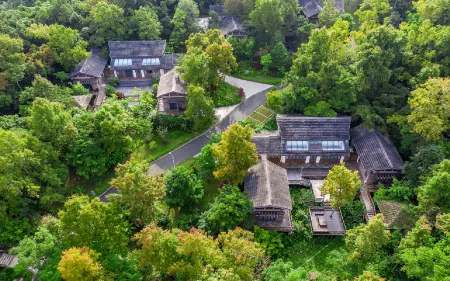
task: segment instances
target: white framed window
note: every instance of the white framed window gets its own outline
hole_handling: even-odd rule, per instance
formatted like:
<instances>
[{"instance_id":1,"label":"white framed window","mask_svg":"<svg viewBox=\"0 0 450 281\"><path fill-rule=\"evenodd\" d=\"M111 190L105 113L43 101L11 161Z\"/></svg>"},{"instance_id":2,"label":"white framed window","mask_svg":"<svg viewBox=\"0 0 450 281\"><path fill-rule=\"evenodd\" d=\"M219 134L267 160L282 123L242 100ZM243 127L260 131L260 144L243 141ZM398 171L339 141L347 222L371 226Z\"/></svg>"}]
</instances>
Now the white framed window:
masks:
<instances>
[{"instance_id":1,"label":"white framed window","mask_svg":"<svg viewBox=\"0 0 450 281\"><path fill-rule=\"evenodd\" d=\"M329 151L337 151L344 150L344 142L342 141L322 141L322 150Z\"/></svg>"},{"instance_id":2,"label":"white framed window","mask_svg":"<svg viewBox=\"0 0 450 281\"><path fill-rule=\"evenodd\" d=\"M144 58L142 62L142 65L160 65L160 59L158 58Z\"/></svg>"},{"instance_id":3,"label":"white framed window","mask_svg":"<svg viewBox=\"0 0 450 281\"><path fill-rule=\"evenodd\" d=\"M131 66L132 64L132 59L115 59L114 62L114 66Z\"/></svg>"},{"instance_id":4,"label":"white framed window","mask_svg":"<svg viewBox=\"0 0 450 281\"><path fill-rule=\"evenodd\" d=\"M301 151L308 150L309 144L308 146L308 141L286 141L286 150L289 151Z\"/></svg>"}]
</instances>

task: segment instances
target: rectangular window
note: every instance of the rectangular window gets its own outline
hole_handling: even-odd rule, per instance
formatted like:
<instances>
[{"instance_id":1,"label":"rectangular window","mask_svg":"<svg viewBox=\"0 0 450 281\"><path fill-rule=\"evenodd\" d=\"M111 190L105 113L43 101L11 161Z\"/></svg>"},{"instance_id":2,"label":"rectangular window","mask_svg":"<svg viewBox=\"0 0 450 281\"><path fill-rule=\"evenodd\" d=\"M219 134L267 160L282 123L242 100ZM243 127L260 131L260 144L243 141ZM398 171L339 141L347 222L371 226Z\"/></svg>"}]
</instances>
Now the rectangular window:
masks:
<instances>
[{"instance_id":1,"label":"rectangular window","mask_svg":"<svg viewBox=\"0 0 450 281\"><path fill-rule=\"evenodd\" d=\"M308 141L286 141L286 150L289 151L303 151L308 150Z\"/></svg>"},{"instance_id":2,"label":"rectangular window","mask_svg":"<svg viewBox=\"0 0 450 281\"><path fill-rule=\"evenodd\" d=\"M131 66L132 64L132 59L115 59L114 62L114 66Z\"/></svg>"},{"instance_id":3,"label":"rectangular window","mask_svg":"<svg viewBox=\"0 0 450 281\"><path fill-rule=\"evenodd\" d=\"M169 106L170 110L177 110L178 108L177 103L169 103Z\"/></svg>"},{"instance_id":4,"label":"rectangular window","mask_svg":"<svg viewBox=\"0 0 450 281\"><path fill-rule=\"evenodd\" d=\"M342 141L322 141L322 150L329 151L337 151L344 150L344 142Z\"/></svg>"},{"instance_id":5,"label":"rectangular window","mask_svg":"<svg viewBox=\"0 0 450 281\"><path fill-rule=\"evenodd\" d=\"M160 65L160 59L158 58L144 58L142 62L142 65Z\"/></svg>"}]
</instances>

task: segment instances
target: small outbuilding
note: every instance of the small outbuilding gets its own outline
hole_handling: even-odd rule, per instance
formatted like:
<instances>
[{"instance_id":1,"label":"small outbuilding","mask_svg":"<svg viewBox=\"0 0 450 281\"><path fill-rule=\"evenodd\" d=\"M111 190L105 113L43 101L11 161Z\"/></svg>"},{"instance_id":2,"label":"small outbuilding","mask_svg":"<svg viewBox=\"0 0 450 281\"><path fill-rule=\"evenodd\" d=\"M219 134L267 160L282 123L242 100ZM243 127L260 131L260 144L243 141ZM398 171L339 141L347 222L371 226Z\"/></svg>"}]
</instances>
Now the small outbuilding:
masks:
<instances>
[{"instance_id":1,"label":"small outbuilding","mask_svg":"<svg viewBox=\"0 0 450 281\"><path fill-rule=\"evenodd\" d=\"M179 73L174 70L172 70L161 76L158 87L157 92L158 106L159 112L166 114L180 115L184 113L184 112L187 107L187 95L186 84L180 77Z\"/></svg>"},{"instance_id":2,"label":"small outbuilding","mask_svg":"<svg viewBox=\"0 0 450 281\"><path fill-rule=\"evenodd\" d=\"M227 16L223 16L219 23L220 34L224 36L229 36L242 37L247 35L246 31L243 27L240 20L237 16L231 15L225 15Z\"/></svg>"},{"instance_id":3,"label":"small outbuilding","mask_svg":"<svg viewBox=\"0 0 450 281\"><path fill-rule=\"evenodd\" d=\"M404 209L407 205L404 203L395 201L387 200L378 200L377 205L380 211L384 218L384 222L386 223L388 229L409 229L415 224L408 215Z\"/></svg>"},{"instance_id":4,"label":"small outbuilding","mask_svg":"<svg viewBox=\"0 0 450 281\"><path fill-rule=\"evenodd\" d=\"M352 142L358 155L357 163L365 184L374 184L381 183L390 185L394 178L401 176L402 172L403 161L394 145L384 136L380 132L360 127L357 127L351 130L351 134Z\"/></svg>"},{"instance_id":5,"label":"small outbuilding","mask_svg":"<svg viewBox=\"0 0 450 281\"><path fill-rule=\"evenodd\" d=\"M100 51L97 49L91 49L89 57L79 63L73 71L69 73L69 77L74 83L79 82L87 87L93 91L98 91L102 83L102 79L105 68L107 63L107 59L101 57L99 54Z\"/></svg>"},{"instance_id":6,"label":"small outbuilding","mask_svg":"<svg viewBox=\"0 0 450 281\"><path fill-rule=\"evenodd\" d=\"M318 19L318 16L322 11L324 7L324 3L320 0L299 0L299 5L302 7L301 12L308 18L310 22L315 23L317 23ZM344 10L344 0L334 0L334 6L342 15L345 11Z\"/></svg>"},{"instance_id":7,"label":"small outbuilding","mask_svg":"<svg viewBox=\"0 0 450 281\"><path fill-rule=\"evenodd\" d=\"M291 217L292 206L286 169L280 167L266 159L262 159L260 163L250 168L244 182L244 189L248 192L253 203L253 215L255 219L255 223L259 226L265 229L291 233L294 229Z\"/></svg>"}]
</instances>

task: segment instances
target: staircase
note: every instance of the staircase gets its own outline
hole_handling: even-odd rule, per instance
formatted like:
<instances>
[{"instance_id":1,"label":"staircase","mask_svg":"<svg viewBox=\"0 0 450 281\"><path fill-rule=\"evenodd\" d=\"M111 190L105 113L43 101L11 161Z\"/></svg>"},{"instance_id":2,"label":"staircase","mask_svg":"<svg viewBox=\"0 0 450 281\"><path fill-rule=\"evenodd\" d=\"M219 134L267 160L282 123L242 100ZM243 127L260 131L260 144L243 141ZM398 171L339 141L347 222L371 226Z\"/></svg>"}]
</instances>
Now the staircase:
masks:
<instances>
[{"instance_id":1,"label":"staircase","mask_svg":"<svg viewBox=\"0 0 450 281\"><path fill-rule=\"evenodd\" d=\"M366 221L367 221L371 220L376 213L374 204L367 187L363 187L360 191L360 199L364 206L365 210L365 217Z\"/></svg>"}]
</instances>

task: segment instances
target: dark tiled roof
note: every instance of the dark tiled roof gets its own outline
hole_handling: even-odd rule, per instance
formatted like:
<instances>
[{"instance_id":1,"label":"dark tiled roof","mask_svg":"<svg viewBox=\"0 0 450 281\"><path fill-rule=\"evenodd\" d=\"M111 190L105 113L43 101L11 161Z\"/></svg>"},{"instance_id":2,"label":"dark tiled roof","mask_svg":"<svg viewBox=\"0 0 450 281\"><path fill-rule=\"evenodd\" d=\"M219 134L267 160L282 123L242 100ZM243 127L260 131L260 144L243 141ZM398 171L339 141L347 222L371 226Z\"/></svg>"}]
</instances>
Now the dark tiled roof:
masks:
<instances>
[{"instance_id":1,"label":"dark tiled roof","mask_svg":"<svg viewBox=\"0 0 450 281\"><path fill-rule=\"evenodd\" d=\"M253 202L254 207L274 206L290 210L292 210L292 207L286 170L267 160L262 160L260 163L250 168L244 182L245 190L250 193L250 198Z\"/></svg>"},{"instance_id":2,"label":"dark tiled roof","mask_svg":"<svg viewBox=\"0 0 450 281\"><path fill-rule=\"evenodd\" d=\"M166 54L161 57L161 68L166 69L171 69L178 64L177 60L179 59L180 55L180 54L175 53L173 54Z\"/></svg>"},{"instance_id":3,"label":"dark tiled roof","mask_svg":"<svg viewBox=\"0 0 450 281\"><path fill-rule=\"evenodd\" d=\"M110 57L113 58L125 58L148 57L156 57L161 56L165 53L166 41L164 40L154 40L152 41L108 41Z\"/></svg>"},{"instance_id":4,"label":"dark tiled roof","mask_svg":"<svg viewBox=\"0 0 450 281\"><path fill-rule=\"evenodd\" d=\"M113 187L109 187L106 191L99 196L100 201L103 202L110 202L107 200L107 196L111 194L117 194L119 193L118 189Z\"/></svg>"},{"instance_id":5,"label":"dark tiled roof","mask_svg":"<svg viewBox=\"0 0 450 281\"><path fill-rule=\"evenodd\" d=\"M281 139L286 140L340 140L350 140L350 125L351 117L308 117L296 115L277 115L277 123Z\"/></svg>"},{"instance_id":6,"label":"dark tiled roof","mask_svg":"<svg viewBox=\"0 0 450 281\"><path fill-rule=\"evenodd\" d=\"M256 144L256 149L258 154L275 155L280 155L282 150L281 144L281 140L279 136L254 136L251 141Z\"/></svg>"},{"instance_id":7,"label":"dark tiled roof","mask_svg":"<svg viewBox=\"0 0 450 281\"><path fill-rule=\"evenodd\" d=\"M223 5L218 5L218 4L216 5L211 5L209 6L210 10L211 10L217 13L219 16L224 14L224 9Z\"/></svg>"},{"instance_id":8,"label":"dark tiled roof","mask_svg":"<svg viewBox=\"0 0 450 281\"><path fill-rule=\"evenodd\" d=\"M84 60L80 62L72 72L70 72L69 77L70 78L74 76L79 74L84 75L86 75L98 78L102 76L104 70L107 63L107 59L105 59L99 56L99 50L97 49L92 49L90 52L90 56Z\"/></svg>"},{"instance_id":9,"label":"dark tiled roof","mask_svg":"<svg viewBox=\"0 0 450 281\"><path fill-rule=\"evenodd\" d=\"M302 12L309 18L317 15L322 11L323 7L323 3L319 0L299 0L299 4L302 8ZM340 13L344 13L344 0L335 0L334 3L334 7L338 9Z\"/></svg>"},{"instance_id":10,"label":"dark tiled roof","mask_svg":"<svg viewBox=\"0 0 450 281\"><path fill-rule=\"evenodd\" d=\"M355 147L359 157L359 160L365 170L366 171L390 169L397 170L402 170L403 162L397 150L393 144L385 138L382 134L375 130L369 130L361 127L357 127L351 130L352 142Z\"/></svg>"},{"instance_id":11,"label":"dark tiled roof","mask_svg":"<svg viewBox=\"0 0 450 281\"><path fill-rule=\"evenodd\" d=\"M403 209L406 205L406 204L400 202L384 200L378 200L377 205L384 218L384 222L387 224L387 228L390 229L398 228L403 229L407 229L411 227L412 223L411 219L408 215Z\"/></svg>"},{"instance_id":12,"label":"dark tiled roof","mask_svg":"<svg viewBox=\"0 0 450 281\"><path fill-rule=\"evenodd\" d=\"M233 15L228 15L226 16L225 16L221 19L219 24L220 30L221 35L227 35L235 31L239 31L245 33L245 30L244 30L240 21L239 18Z\"/></svg>"},{"instance_id":13,"label":"dark tiled roof","mask_svg":"<svg viewBox=\"0 0 450 281\"><path fill-rule=\"evenodd\" d=\"M158 86L157 93L157 97L163 96L170 93L178 93L183 95L187 95L186 88L186 83L182 80L181 79L179 73L174 70L172 70L168 72L161 76Z\"/></svg>"}]
</instances>

